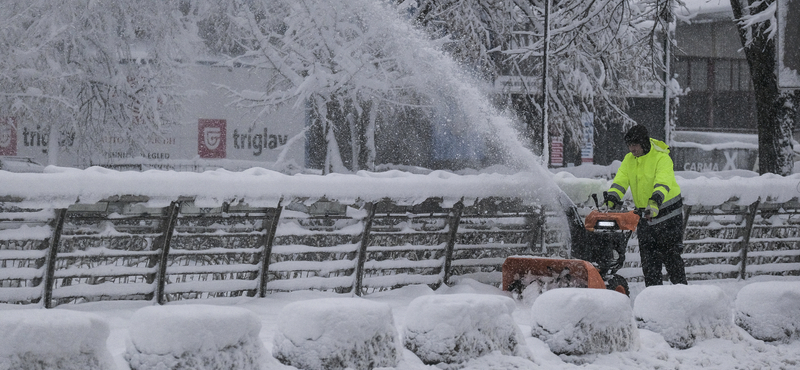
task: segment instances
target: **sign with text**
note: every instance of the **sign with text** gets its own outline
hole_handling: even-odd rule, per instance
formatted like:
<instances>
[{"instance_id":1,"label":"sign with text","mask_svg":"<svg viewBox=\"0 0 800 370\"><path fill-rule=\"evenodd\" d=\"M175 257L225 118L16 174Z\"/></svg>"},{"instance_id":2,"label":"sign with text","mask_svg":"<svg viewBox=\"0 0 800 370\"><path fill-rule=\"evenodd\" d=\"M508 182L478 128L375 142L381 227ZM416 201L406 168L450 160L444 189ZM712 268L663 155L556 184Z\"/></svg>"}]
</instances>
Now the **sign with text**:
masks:
<instances>
[{"instance_id":1,"label":"sign with text","mask_svg":"<svg viewBox=\"0 0 800 370\"><path fill-rule=\"evenodd\" d=\"M745 170L752 171L756 170L757 149L736 148L705 150L693 147L671 147L671 156L673 157L674 171L710 172L740 170Z\"/></svg>"},{"instance_id":2,"label":"sign with text","mask_svg":"<svg viewBox=\"0 0 800 370\"><path fill-rule=\"evenodd\" d=\"M550 146L551 153L550 154L550 167L563 167L563 155L564 149L562 136L552 136Z\"/></svg>"},{"instance_id":3,"label":"sign with text","mask_svg":"<svg viewBox=\"0 0 800 370\"><path fill-rule=\"evenodd\" d=\"M590 112L583 112L581 118L582 123L584 128L584 139L585 141L581 149L581 162L588 164L593 164L594 149L594 127L593 123L594 119L594 114Z\"/></svg>"},{"instance_id":4,"label":"sign with text","mask_svg":"<svg viewBox=\"0 0 800 370\"><path fill-rule=\"evenodd\" d=\"M7 156L17 156L17 145L16 122L14 118L8 117L0 117L0 155Z\"/></svg>"},{"instance_id":5,"label":"sign with text","mask_svg":"<svg viewBox=\"0 0 800 370\"><path fill-rule=\"evenodd\" d=\"M201 158L226 158L226 120L218 119L198 119L198 153Z\"/></svg>"}]
</instances>

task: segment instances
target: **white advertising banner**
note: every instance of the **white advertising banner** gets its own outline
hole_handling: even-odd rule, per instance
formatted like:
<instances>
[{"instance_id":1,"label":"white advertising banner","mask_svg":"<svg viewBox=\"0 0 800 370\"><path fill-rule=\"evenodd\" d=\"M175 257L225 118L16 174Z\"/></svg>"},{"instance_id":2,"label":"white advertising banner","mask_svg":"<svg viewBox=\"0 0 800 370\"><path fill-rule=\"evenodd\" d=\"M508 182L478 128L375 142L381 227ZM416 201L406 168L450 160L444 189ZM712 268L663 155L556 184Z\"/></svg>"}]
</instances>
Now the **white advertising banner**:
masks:
<instances>
[{"instance_id":1,"label":"white advertising banner","mask_svg":"<svg viewBox=\"0 0 800 370\"><path fill-rule=\"evenodd\" d=\"M191 170L199 167L238 169L261 166L270 168L283 152L282 160L302 166L305 160L305 140L296 140L292 144L290 139L303 132L306 118L302 103L299 108L288 105L259 115L259 111L232 107L224 87L239 90L257 91L260 75L243 68L216 67L199 65L192 68L193 81L187 82L186 88L188 99L185 116L179 124L164 128L160 134L154 134L147 139L141 152L133 153L129 150L132 138L110 135L100 138L103 149L99 152L78 156L74 133L62 133L59 142L60 149L57 162L58 166L79 167L90 165L99 165L122 169L150 168ZM43 123L19 122L9 117L0 117L0 155L29 157L43 164L48 164L49 125ZM3 146L3 140L15 143ZM190 166L194 163L202 162L202 166Z\"/></svg>"}]
</instances>

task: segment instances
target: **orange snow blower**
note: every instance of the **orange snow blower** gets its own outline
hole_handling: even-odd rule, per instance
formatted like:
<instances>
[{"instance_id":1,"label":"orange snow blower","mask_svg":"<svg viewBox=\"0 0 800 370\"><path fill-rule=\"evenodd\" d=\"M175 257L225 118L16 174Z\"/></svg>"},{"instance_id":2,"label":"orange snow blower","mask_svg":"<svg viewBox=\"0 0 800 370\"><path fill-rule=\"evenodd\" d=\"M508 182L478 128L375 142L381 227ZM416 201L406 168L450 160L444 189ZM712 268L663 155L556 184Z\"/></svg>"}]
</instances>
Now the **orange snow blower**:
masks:
<instances>
[{"instance_id":1,"label":"orange snow blower","mask_svg":"<svg viewBox=\"0 0 800 370\"><path fill-rule=\"evenodd\" d=\"M532 284L536 284L539 293L553 288L570 287L609 289L629 295L628 282L616 272L623 266L628 240L638 224L640 217L635 211L600 211L596 193L592 195L597 209L591 211L583 221L578 215L577 208L563 193L560 200L566 211L570 227L572 259L563 259L521 256L507 257L502 267L502 288L518 297L522 297L522 292Z\"/></svg>"}]
</instances>

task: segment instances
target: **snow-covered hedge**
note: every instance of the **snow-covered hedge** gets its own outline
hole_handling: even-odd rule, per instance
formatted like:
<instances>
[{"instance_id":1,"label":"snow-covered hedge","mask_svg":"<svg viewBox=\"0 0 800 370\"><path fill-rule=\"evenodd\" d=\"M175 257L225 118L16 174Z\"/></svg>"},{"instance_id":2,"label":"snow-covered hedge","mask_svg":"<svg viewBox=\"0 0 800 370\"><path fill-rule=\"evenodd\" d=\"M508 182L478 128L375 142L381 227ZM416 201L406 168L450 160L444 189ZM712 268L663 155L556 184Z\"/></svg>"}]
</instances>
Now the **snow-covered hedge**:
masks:
<instances>
[{"instance_id":1,"label":"snow-covered hedge","mask_svg":"<svg viewBox=\"0 0 800 370\"><path fill-rule=\"evenodd\" d=\"M404 335L404 346L413 352L426 364L449 363L461 363L498 350L502 354L531 358L521 330L511 316L516 306L512 298L498 295L466 294L441 294L421 296L415 299L408 305Z\"/></svg>"},{"instance_id":2,"label":"snow-covered hedge","mask_svg":"<svg viewBox=\"0 0 800 370\"><path fill-rule=\"evenodd\" d=\"M651 286L645 289L636 297L633 310L640 329L646 329L661 334L669 345L674 348L685 349L691 347L698 341L714 338L721 338L733 340L741 339L738 330L734 324L730 301L720 287L709 285L680 285Z\"/></svg>"},{"instance_id":3,"label":"snow-covered hedge","mask_svg":"<svg viewBox=\"0 0 800 370\"><path fill-rule=\"evenodd\" d=\"M735 303L735 322L755 338L766 341L776 341L789 342L800 338L800 282L794 281L774 282L752 283L742 288L737 295Z\"/></svg>"},{"instance_id":4,"label":"snow-covered hedge","mask_svg":"<svg viewBox=\"0 0 800 370\"><path fill-rule=\"evenodd\" d=\"M196 305L176 305L172 306L149 306L137 310L130 319L130 338L125 356L132 370L143 369L173 370L184 369L202 370L253 369L260 369L266 352L263 342L258 337L261 327L260 319L252 312L244 308L224 306Z\"/></svg>"},{"instance_id":5,"label":"snow-covered hedge","mask_svg":"<svg viewBox=\"0 0 800 370\"><path fill-rule=\"evenodd\" d=\"M0 316L0 369L97 370L114 369L114 363L106 344L110 332L108 324L102 319L92 314L54 309L52 310L4 310Z\"/></svg>"},{"instance_id":6,"label":"snow-covered hedge","mask_svg":"<svg viewBox=\"0 0 800 370\"><path fill-rule=\"evenodd\" d=\"M282 309L273 344L273 356L282 363L306 370L330 370L350 368L357 369L371 369L377 367L395 367L398 363L402 349L394 323L392 311L389 305L358 298L327 298L290 303Z\"/></svg>"},{"instance_id":7,"label":"snow-covered hedge","mask_svg":"<svg viewBox=\"0 0 800 370\"><path fill-rule=\"evenodd\" d=\"M578 355L633 350L639 348L639 339L629 299L626 295L614 291L603 289L573 288L562 288L546 291L535 300L531 309L532 315L532 335L548 344L551 351L557 354Z\"/></svg>"}]
</instances>

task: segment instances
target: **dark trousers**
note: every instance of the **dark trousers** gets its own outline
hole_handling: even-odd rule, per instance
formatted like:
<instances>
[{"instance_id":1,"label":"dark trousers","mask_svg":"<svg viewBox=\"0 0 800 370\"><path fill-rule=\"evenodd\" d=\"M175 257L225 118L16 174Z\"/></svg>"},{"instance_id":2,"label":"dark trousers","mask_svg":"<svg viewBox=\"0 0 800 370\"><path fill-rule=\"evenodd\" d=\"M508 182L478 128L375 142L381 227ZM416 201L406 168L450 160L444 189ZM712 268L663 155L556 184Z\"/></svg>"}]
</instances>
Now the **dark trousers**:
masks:
<instances>
[{"instance_id":1,"label":"dark trousers","mask_svg":"<svg viewBox=\"0 0 800 370\"><path fill-rule=\"evenodd\" d=\"M646 286L662 285L662 266L666 267L670 281L674 284L687 284L684 262L681 256L683 249L683 218L678 215L654 225L648 225L644 218L640 221L637 230L642 268Z\"/></svg>"}]
</instances>

